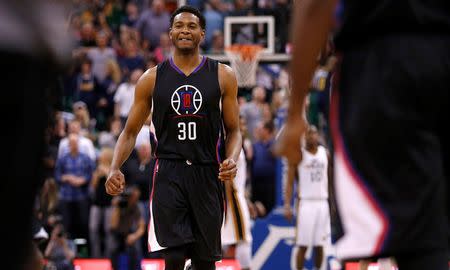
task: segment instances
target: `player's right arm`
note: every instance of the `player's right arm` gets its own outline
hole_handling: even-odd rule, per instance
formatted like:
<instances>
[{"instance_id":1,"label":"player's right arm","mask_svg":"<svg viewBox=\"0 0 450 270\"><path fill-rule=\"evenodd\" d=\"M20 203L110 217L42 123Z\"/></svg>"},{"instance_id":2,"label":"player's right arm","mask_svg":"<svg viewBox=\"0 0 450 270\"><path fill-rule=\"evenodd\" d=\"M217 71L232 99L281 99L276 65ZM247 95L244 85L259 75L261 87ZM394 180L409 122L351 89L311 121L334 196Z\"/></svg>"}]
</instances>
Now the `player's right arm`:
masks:
<instances>
[{"instance_id":1,"label":"player's right arm","mask_svg":"<svg viewBox=\"0 0 450 270\"><path fill-rule=\"evenodd\" d=\"M292 80L292 84L291 95L289 99L288 112L285 126L276 142L274 151L277 156L283 156L287 158L289 163L296 164L300 162L301 156L296 150L300 148L299 140L306 130L305 113L303 110L305 99L309 91L309 87L314 71L317 66L317 58L321 50L326 43L333 23L333 16L337 2L337 0L323 0L321 1L309 0L294 1L293 22L290 31L293 38L293 48L290 73Z\"/></svg>"},{"instance_id":2,"label":"player's right arm","mask_svg":"<svg viewBox=\"0 0 450 270\"><path fill-rule=\"evenodd\" d=\"M125 181L124 176L120 170L121 167L132 151L135 145L137 135L150 114L152 103L151 103L156 77L156 67L148 70L141 76L136 85L134 101L129 113L128 118L123 131L121 133L115 146L113 158L109 175L105 185L107 193L111 195L117 195L123 192L125 185Z\"/></svg>"}]
</instances>

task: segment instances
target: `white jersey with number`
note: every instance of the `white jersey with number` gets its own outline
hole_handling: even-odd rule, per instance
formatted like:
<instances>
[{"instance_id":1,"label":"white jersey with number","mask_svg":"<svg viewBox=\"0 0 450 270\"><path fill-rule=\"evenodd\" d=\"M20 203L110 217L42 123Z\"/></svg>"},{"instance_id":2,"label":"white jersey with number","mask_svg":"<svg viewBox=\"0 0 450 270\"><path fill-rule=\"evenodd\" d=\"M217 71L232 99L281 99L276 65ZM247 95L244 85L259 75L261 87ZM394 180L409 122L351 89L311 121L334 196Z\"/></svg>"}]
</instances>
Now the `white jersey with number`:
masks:
<instances>
[{"instance_id":1,"label":"white jersey with number","mask_svg":"<svg viewBox=\"0 0 450 270\"><path fill-rule=\"evenodd\" d=\"M298 167L299 181L299 205L297 215L297 222L296 245L301 246L325 246L330 243L331 238L330 217L328 198L328 158L326 150L323 146L319 146L317 151L314 155L302 148L303 157L301 162Z\"/></svg>"},{"instance_id":2,"label":"white jersey with number","mask_svg":"<svg viewBox=\"0 0 450 270\"><path fill-rule=\"evenodd\" d=\"M305 149L302 149L303 156L302 160L298 166L299 184L299 197L302 199L328 199L328 158L326 150L324 146L319 146L317 152L313 154L309 152Z\"/></svg>"}]
</instances>

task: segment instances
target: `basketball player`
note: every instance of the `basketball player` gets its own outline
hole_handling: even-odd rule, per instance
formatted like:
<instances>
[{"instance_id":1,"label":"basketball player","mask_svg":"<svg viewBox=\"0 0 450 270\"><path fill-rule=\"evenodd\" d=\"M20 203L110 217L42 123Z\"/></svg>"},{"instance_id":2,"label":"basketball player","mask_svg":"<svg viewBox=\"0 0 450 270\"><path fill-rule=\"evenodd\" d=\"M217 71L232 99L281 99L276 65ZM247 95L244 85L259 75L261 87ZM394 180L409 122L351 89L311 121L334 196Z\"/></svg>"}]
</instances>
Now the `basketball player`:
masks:
<instances>
[{"instance_id":1,"label":"basketball player","mask_svg":"<svg viewBox=\"0 0 450 270\"><path fill-rule=\"evenodd\" d=\"M335 45L340 57L331 98L331 125L333 141L335 185L338 209L345 235L337 241L338 254L345 259L395 257L400 270L429 269L448 270L448 221L449 211L447 198L449 185L449 135L441 119L450 113L450 76L450 2L446 0L425 1L419 0L401 1L395 0L362 1L350 0L343 4L343 19L335 40ZM306 94L316 64L316 58L331 29L337 0L315 1L303 0L296 3L294 17L293 46L292 72L293 86L286 126L277 146L277 153L286 156L294 165L301 158L295 150L304 131L302 112L299 105Z\"/></svg>"},{"instance_id":2,"label":"basketball player","mask_svg":"<svg viewBox=\"0 0 450 270\"><path fill-rule=\"evenodd\" d=\"M306 251L308 247L314 247L314 264L316 269L321 269L324 251L324 247L330 240L331 229L330 226L330 210L328 201L329 177L330 173L328 164L329 154L325 147L319 144L320 140L318 130L314 125L310 126L305 135L305 147L301 149L302 153L302 159L298 166L288 166L287 173L288 177L284 201L284 212L285 216L288 220L292 219L291 201L294 182L295 171L297 171L299 182L298 188L299 200L299 204L297 214L297 228L296 243L299 247L297 255L297 269L303 269Z\"/></svg>"},{"instance_id":3,"label":"basketball player","mask_svg":"<svg viewBox=\"0 0 450 270\"><path fill-rule=\"evenodd\" d=\"M64 8L68 7L66 1L28 0L20 0L14 1L0 0L0 51L2 80L1 85L4 90L0 101L1 129L2 152L7 156L0 164L2 175L0 190L0 203L5 221L1 223L2 242L8 244L1 254L1 268L15 270L43 269L42 254L33 241L33 233L32 222L36 197L44 181L45 134L55 111L60 109L58 87L52 86L59 84L58 77L62 72L61 67L65 65L70 56L70 38L65 27Z\"/></svg>"},{"instance_id":4,"label":"basketball player","mask_svg":"<svg viewBox=\"0 0 450 270\"><path fill-rule=\"evenodd\" d=\"M247 174L247 163L244 148L242 148L237 163L238 171L235 180L225 182L226 205L227 209L221 235L222 245L227 251L231 250L230 254L234 253L234 256L239 263L242 270L249 270L251 266L251 252L252 240L249 208L245 194ZM246 126L240 123L241 133L246 131L242 129Z\"/></svg>"},{"instance_id":5,"label":"basketball player","mask_svg":"<svg viewBox=\"0 0 450 270\"><path fill-rule=\"evenodd\" d=\"M135 99L123 131L119 137L115 149L111 172L106 184L107 193L118 196L123 190L126 183L120 168L131 152L137 134L153 106L152 121L155 127L157 143L152 192L150 198L150 217L148 245L150 252L162 250L165 261L166 270L182 270L187 258L191 258L194 269L199 270L215 269L215 261L221 260L221 239L220 232L223 219L223 210L222 181L228 181L235 178L237 170L236 164L242 147L242 142L239 126L237 95L237 81L231 68L199 54L199 44L204 40L205 30L205 19L199 11L189 6L184 6L177 9L172 15L169 35L175 48L173 57L144 73L136 85ZM223 160L220 151L222 145L225 145Z\"/></svg>"}]
</instances>

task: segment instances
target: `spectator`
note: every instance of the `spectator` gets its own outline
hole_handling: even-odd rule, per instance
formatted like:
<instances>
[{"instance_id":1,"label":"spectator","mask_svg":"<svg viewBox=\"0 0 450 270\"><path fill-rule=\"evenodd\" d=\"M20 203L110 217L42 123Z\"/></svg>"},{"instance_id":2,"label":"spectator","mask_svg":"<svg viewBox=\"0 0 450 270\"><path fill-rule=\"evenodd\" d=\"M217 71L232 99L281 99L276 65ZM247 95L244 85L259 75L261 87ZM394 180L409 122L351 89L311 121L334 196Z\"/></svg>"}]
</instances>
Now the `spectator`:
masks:
<instances>
[{"instance_id":1,"label":"spectator","mask_svg":"<svg viewBox=\"0 0 450 270\"><path fill-rule=\"evenodd\" d=\"M116 55L113 49L108 47L108 35L104 32L98 32L96 39L96 43L97 47L95 47L89 50L87 55L92 61L92 71L96 78L102 83L107 74L106 64L108 59L116 59Z\"/></svg>"},{"instance_id":2,"label":"spectator","mask_svg":"<svg viewBox=\"0 0 450 270\"><path fill-rule=\"evenodd\" d=\"M274 127L273 122L260 122L257 127L256 132L256 141L253 145L253 157L251 173L252 183L252 200L254 203L261 202L265 209L266 214L272 210L275 204L275 200L276 188L275 184L276 178L276 173L275 169L276 165L276 159L272 153L271 150L274 140L273 136L274 132Z\"/></svg>"},{"instance_id":3,"label":"spectator","mask_svg":"<svg viewBox=\"0 0 450 270\"><path fill-rule=\"evenodd\" d=\"M81 125L81 129L86 136L88 136L95 131L95 127L96 119L90 117L90 113L88 109L86 104L82 101L78 101L73 104L73 109L74 119L79 121L80 125Z\"/></svg>"},{"instance_id":4,"label":"spectator","mask_svg":"<svg viewBox=\"0 0 450 270\"><path fill-rule=\"evenodd\" d=\"M69 122L68 133L78 134L78 150L82 153L88 156L92 161L96 161L96 152L92 141L83 135L81 131L81 125L78 119L74 119ZM70 153L69 141L68 137L61 139L58 149L58 159L64 155Z\"/></svg>"},{"instance_id":5,"label":"spectator","mask_svg":"<svg viewBox=\"0 0 450 270\"><path fill-rule=\"evenodd\" d=\"M96 42L95 37L96 35L94 27L92 23L91 22L87 22L81 25L80 36L79 38L78 45L84 47L92 47L96 46Z\"/></svg>"},{"instance_id":6,"label":"spectator","mask_svg":"<svg viewBox=\"0 0 450 270\"><path fill-rule=\"evenodd\" d=\"M111 196L107 195L104 186L109 172L113 154L112 148L105 147L101 149L98 159L97 166L93 173L92 180L90 184L90 190L92 202L90 209L89 222L89 236L91 252L91 256L95 258L110 257L108 249L111 245L112 241L110 229L110 221L112 212L111 201ZM101 230L101 226L103 226L103 230Z\"/></svg>"},{"instance_id":7,"label":"spectator","mask_svg":"<svg viewBox=\"0 0 450 270\"><path fill-rule=\"evenodd\" d=\"M98 144L100 148L107 147L109 147L114 148L114 147L122 129L123 128L121 119L117 117L115 117L109 120L109 130L100 132L98 136Z\"/></svg>"},{"instance_id":8,"label":"spectator","mask_svg":"<svg viewBox=\"0 0 450 270\"><path fill-rule=\"evenodd\" d=\"M37 210L37 216L43 226L45 230L48 230L55 225L56 220L58 215L58 204L59 200L58 195L58 188L57 184L53 178L47 178L44 183L39 193L38 203Z\"/></svg>"},{"instance_id":9,"label":"spectator","mask_svg":"<svg viewBox=\"0 0 450 270\"><path fill-rule=\"evenodd\" d=\"M203 47L210 48L211 46L214 32L223 30L224 24L224 15L222 14L221 7L222 4L221 0L209 0L209 2L205 4L205 9L204 14L206 22L207 27L205 33L205 46Z\"/></svg>"},{"instance_id":10,"label":"spectator","mask_svg":"<svg viewBox=\"0 0 450 270\"><path fill-rule=\"evenodd\" d=\"M253 142L255 139L255 129L257 124L262 121L263 117L263 113L264 107L268 104L265 102L266 96L266 90L263 88L258 86L252 89L252 98L250 102L244 104L241 109L241 114L245 119L248 127L250 138Z\"/></svg>"},{"instance_id":11,"label":"spectator","mask_svg":"<svg viewBox=\"0 0 450 270\"><path fill-rule=\"evenodd\" d=\"M224 54L224 37L222 31L218 30L216 30L212 35L211 47L209 48L208 53L211 54Z\"/></svg>"},{"instance_id":12,"label":"spectator","mask_svg":"<svg viewBox=\"0 0 450 270\"><path fill-rule=\"evenodd\" d=\"M115 116L120 118L124 127L130 109L134 99L135 86L139 78L143 73L142 69L137 69L132 71L129 81L124 83L120 84L114 97L115 105Z\"/></svg>"},{"instance_id":13,"label":"spectator","mask_svg":"<svg viewBox=\"0 0 450 270\"><path fill-rule=\"evenodd\" d=\"M102 94L102 90L98 80L95 76L92 70L92 61L86 58L82 60L81 67L81 72L77 75L76 82L76 87L74 93L74 101L82 101L86 104L89 111L90 115L95 115L98 100Z\"/></svg>"},{"instance_id":14,"label":"spectator","mask_svg":"<svg viewBox=\"0 0 450 270\"><path fill-rule=\"evenodd\" d=\"M131 71L137 69L144 69L145 67L144 57L138 53L138 45L137 41L133 39L130 39L126 41L125 48L125 56L124 56L119 59L119 63L122 71L125 78L129 77Z\"/></svg>"},{"instance_id":15,"label":"spectator","mask_svg":"<svg viewBox=\"0 0 450 270\"><path fill-rule=\"evenodd\" d=\"M74 270L73 260L76 255L76 247L73 241L68 239L68 236L64 228L63 224L59 223L52 230L50 239L45 250L44 254L48 261L46 269L65 270Z\"/></svg>"},{"instance_id":16,"label":"spectator","mask_svg":"<svg viewBox=\"0 0 450 270\"><path fill-rule=\"evenodd\" d=\"M157 63L161 63L165 60L171 57L173 52L173 46L168 34L168 33L165 32L160 35L160 40L159 45L154 51L154 55L157 62Z\"/></svg>"},{"instance_id":17,"label":"spectator","mask_svg":"<svg viewBox=\"0 0 450 270\"><path fill-rule=\"evenodd\" d=\"M126 10L125 11L126 13L123 19L122 20L121 25L124 25L130 28L136 27L135 26L139 18L139 12L138 7L135 2L131 1L129 1L126 6Z\"/></svg>"},{"instance_id":18,"label":"spectator","mask_svg":"<svg viewBox=\"0 0 450 270\"><path fill-rule=\"evenodd\" d=\"M94 162L86 155L79 151L79 135L72 133L68 135L69 152L61 156L57 161L55 171L55 179L59 186L60 203L64 226L67 230L70 238L81 238L88 239L88 224L89 210L88 183L90 182L94 168Z\"/></svg>"},{"instance_id":19,"label":"spectator","mask_svg":"<svg viewBox=\"0 0 450 270\"><path fill-rule=\"evenodd\" d=\"M103 95L99 101L97 106L99 106L96 118L96 128L101 131L107 129L107 123L114 113L114 96L118 87L122 80L122 76L120 68L116 60L112 59L108 59L106 67L107 69L107 74L105 79L102 83Z\"/></svg>"},{"instance_id":20,"label":"spectator","mask_svg":"<svg viewBox=\"0 0 450 270\"><path fill-rule=\"evenodd\" d=\"M151 51L159 45L159 40L162 33L168 32L170 25L170 16L168 12L164 8L164 0L153 0L151 8L143 11L139 19L136 24L136 28L140 34L143 40L145 40L150 43Z\"/></svg>"},{"instance_id":21,"label":"spectator","mask_svg":"<svg viewBox=\"0 0 450 270\"><path fill-rule=\"evenodd\" d=\"M110 223L114 241L111 260L114 270L119 270L119 259L121 255L126 255L128 262L128 269L137 269L141 266L139 265L140 251L139 240L143 235L145 231L145 222L138 205L140 194L139 188L132 186L120 196L114 198L112 202L113 207L113 211Z\"/></svg>"}]
</instances>

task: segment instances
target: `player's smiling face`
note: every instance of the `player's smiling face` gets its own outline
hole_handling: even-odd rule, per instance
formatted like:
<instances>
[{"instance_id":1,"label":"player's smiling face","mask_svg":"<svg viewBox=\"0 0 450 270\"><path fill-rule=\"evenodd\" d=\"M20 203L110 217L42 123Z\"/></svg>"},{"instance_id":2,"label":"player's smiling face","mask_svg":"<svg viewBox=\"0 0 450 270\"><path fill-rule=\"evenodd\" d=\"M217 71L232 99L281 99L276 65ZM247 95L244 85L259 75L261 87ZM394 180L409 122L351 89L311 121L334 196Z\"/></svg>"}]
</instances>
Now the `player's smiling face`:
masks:
<instances>
[{"instance_id":1,"label":"player's smiling face","mask_svg":"<svg viewBox=\"0 0 450 270\"><path fill-rule=\"evenodd\" d=\"M200 25L199 18L193 14L186 12L182 12L174 17L173 23L169 32L172 42L176 48L182 51L191 51L197 48L202 40L204 39L205 32Z\"/></svg>"}]
</instances>

